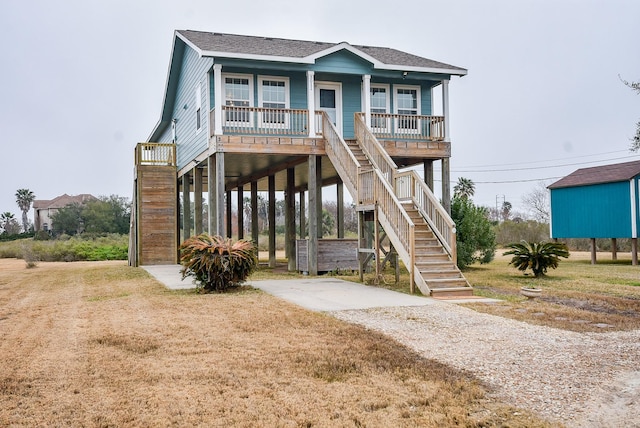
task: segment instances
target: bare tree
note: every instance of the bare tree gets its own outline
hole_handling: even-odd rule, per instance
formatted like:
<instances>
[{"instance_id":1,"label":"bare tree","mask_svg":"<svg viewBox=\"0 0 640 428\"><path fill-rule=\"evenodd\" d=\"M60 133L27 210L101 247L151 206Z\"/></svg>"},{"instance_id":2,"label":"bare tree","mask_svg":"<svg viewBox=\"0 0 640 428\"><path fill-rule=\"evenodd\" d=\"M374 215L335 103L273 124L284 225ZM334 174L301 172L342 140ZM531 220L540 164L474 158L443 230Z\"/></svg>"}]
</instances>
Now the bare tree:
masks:
<instances>
[{"instance_id":1,"label":"bare tree","mask_svg":"<svg viewBox=\"0 0 640 428\"><path fill-rule=\"evenodd\" d=\"M638 121L636 125L636 134L631 138L632 142L630 150L636 153L640 148L640 121ZM621 81L627 86L635 92L640 95L640 82L630 82L623 79L619 76Z\"/></svg>"},{"instance_id":2,"label":"bare tree","mask_svg":"<svg viewBox=\"0 0 640 428\"><path fill-rule=\"evenodd\" d=\"M550 204L549 191L547 188L546 183L541 181L536 186L533 190L522 197L522 202L528 209L531 216L536 220L542 223L549 223L550 219Z\"/></svg>"}]
</instances>

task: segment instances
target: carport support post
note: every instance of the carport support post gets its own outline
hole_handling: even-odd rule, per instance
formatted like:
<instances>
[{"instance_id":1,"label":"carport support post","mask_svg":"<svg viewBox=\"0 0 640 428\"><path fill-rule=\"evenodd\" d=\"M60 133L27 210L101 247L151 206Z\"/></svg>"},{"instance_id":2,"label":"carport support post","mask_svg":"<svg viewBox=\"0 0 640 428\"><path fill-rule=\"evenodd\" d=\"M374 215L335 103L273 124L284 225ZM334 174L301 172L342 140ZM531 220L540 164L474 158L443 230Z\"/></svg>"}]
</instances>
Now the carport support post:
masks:
<instances>
[{"instance_id":1,"label":"carport support post","mask_svg":"<svg viewBox=\"0 0 640 428\"><path fill-rule=\"evenodd\" d=\"M285 196L286 215L285 218L286 221L285 226L285 244L287 248L288 268L289 271L295 271L296 267L295 240L296 235L295 230L295 168L287 168L287 180Z\"/></svg>"},{"instance_id":2,"label":"carport support post","mask_svg":"<svg viewBox=\"0 0 640 428\"><path fill-rule=\"evenodd\" d=\"M617 260L617 240L616 238L612 238L611 240L612 246L612 260Z\"/></svg>"},{"instance_id":3,"label":"carport support post","mask_svg":"<svg viewBox=\"0 0 640 428\"><path fill-rule=\"evenodd\" d=\"M299 239L305 239L306 235L305 231L306 227L306 216L305 191L303 190L299 192L300 208L299 231Z\"/></svg>"},{"instance_id":4,"label":"carport support post","mask_svg":"<svg viewBox=\"0 0 640 428\"><path fill-rule=\"evenodd\" d=\"M590 238L591 256L591 264L596 264L596 242L595 238Z\"/></svg>"},{"instance_id":5,"label":"carport support post","mask_svg":"<svg viewBox=\"0 0 640 428\"><path fill-rule=\"evenodd\" d=\"M318 165L316 160L318 156L316 155L309 155L308 194L309 201L308 212L308 233L309 237L308 242L308 263L309 275L313 276L317 276L318 272L318 262L317 258L318 240L318 203L317 199L318 195L317 188L320 184L316 181L318 177L317 170Z\"/></svg>"},{"instance_id":6,"label":"carport support post","mask_svg":"<svg viewBox=\"0 0 640 428\"><path fill-rule=\"evenodd\" d=\"M191 230L190 211L191 207L190 196L190 174L187 170L184 174L182 178L183 190L183 239L186 240L191 236Z\"/></svg>"},{"instance_id":7,"label":"carport support post","mask_svg":"<svg viewBox=\"0 0 640 428\"><path fill-rule=\"evenodd\" d=\"M275 231L276 227L276 217L275 184L275 175L268 175L268 213L269 235L269 267L273 269L276 265L276 235Z\"/></svg>"},{"instance_id":8,"label":"carport support post","mask_svg":"<svg viewBox=\"0 0 640 428\"><path fill-rule=\"evenodd\" d=\"M258 181L252 181L251 184L251 232L252 240L254 244L256 249L256 254L258 251L259 236L258 213Z\"/></svg>"},{"instance_id":9,"label":"carport support post","mask_svg":"<svg viewBox=\"0 0 640 428\"><path fill-rule=\"evenodd\" d=\"M637 249L638 247L637 242L637 238L632 238L631 241L631 251L632 261L632 265L638 265L638 260Z\"/></svg>"}]
</instances>

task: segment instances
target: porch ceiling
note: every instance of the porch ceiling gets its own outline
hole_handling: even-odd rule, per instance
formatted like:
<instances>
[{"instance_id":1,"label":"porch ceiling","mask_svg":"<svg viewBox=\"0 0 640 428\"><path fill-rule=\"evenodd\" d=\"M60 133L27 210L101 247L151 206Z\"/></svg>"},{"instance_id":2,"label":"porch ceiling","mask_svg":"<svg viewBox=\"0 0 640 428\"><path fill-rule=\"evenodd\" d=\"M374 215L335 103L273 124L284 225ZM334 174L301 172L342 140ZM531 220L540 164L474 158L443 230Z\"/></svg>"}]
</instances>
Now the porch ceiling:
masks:
<instances>
[{"instance_id":1,"label":"porch ceiling","mask_svg":"<svg viewBox=\"0 0 640 428\"><path fill-rule=\"evenodd\" d=\"M287 168L294 168L295 183L296 191L308 188L309 174L308 155L299 156L276 154L263 154L259 153L253 154L236 154L226 152L224 156L225 170L225 185L227 190L236 190L238 185L242 185L244 192L249 192L251 181L258 181L258 191L268 191L268 176L274 173L276 191L282 191L286 190ZM322 156L321 167L323 186L335 184L339 178L337 173L327 156ZM199 165L203 170L204 191L207 191L207 179L208 173L206 160Z\"/></svg>"}]
</instances>

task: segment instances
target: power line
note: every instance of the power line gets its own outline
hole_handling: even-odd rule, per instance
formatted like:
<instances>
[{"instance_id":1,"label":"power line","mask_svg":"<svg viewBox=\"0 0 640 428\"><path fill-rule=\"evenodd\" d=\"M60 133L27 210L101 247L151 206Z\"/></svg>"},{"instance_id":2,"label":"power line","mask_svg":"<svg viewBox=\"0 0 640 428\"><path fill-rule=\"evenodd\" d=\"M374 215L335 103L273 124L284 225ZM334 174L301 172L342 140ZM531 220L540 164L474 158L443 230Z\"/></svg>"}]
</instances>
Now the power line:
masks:
<instances>
[{"instance_id":1,"label":"power line","mask_svg":"<svg viewBox=\"0 0 640 428\"><path fill-rule=\"evenodd\" d=\"M618 151L613 151L594 154L588 155L575 156L563 158L559 158L546 160L535 161L519 162L511 162L507 164L502 163L502 164L479 165L463 166L459 168L479 168L498 167L508 165L525 165L538 163L551 162L574 159L597 156L606 155L615 153L628 152L628 150L616 150Z\"/></svg>"},{"instance_id":2,"label":"power line","mask_svg":"<svg viewBox=\"0 0 640 428\"><path fill-rule=\"evenodd\" d=\"M530 167L522 168L508 168L504 169L484 170L453 170L450 172L463 173L476 173L499 172L510 172L515 171L534 170L565 167L568 166L572 166L589 164L619 160L624 159L629 159L629 156L614 158L592 161L572 163L549 166ZM634 157L638 157L639 155L634 155Z\"/></svg>"}]
</instances>

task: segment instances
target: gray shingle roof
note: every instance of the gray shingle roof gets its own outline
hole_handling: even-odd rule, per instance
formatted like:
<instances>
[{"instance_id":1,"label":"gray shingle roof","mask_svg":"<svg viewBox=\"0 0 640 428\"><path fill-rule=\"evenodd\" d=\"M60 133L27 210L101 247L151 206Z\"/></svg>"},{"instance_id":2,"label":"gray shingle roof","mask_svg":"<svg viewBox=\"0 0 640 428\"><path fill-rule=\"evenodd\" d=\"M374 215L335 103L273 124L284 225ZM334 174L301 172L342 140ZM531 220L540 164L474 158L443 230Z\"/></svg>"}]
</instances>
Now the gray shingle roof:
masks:
<instances>
[{"instance_id":1,"label":"gray shingle roof","mask_svg":"<svg viewBox=\"0 0 640 428\"><path fill-rule=\"evenodd\" d=\"M203 52L221 52L237 54L258 55L294 58L303 58L308 57L339 45L341 43L334 43L251 36L196 31L190 30L181 30L176 31ZM391 48L355 45L349 45L365 54L386 65L393 66L404 66L458 71L462 74L466 74L466 69L425 58Z\"/></svg>"},{"instance_id":2,"label":"gray shingle roof","mask_svg":"<svg viewBox=\"0 0 640 428\"><path fill-rule=\"evenodd\" d=\"M585 168L579 169L565 177L548 186L549 189L583 186L587 185L617 182L622 181L627 181L640 174L640 161L633 161L624 163Z\"/></svg>"}]
</instances>

